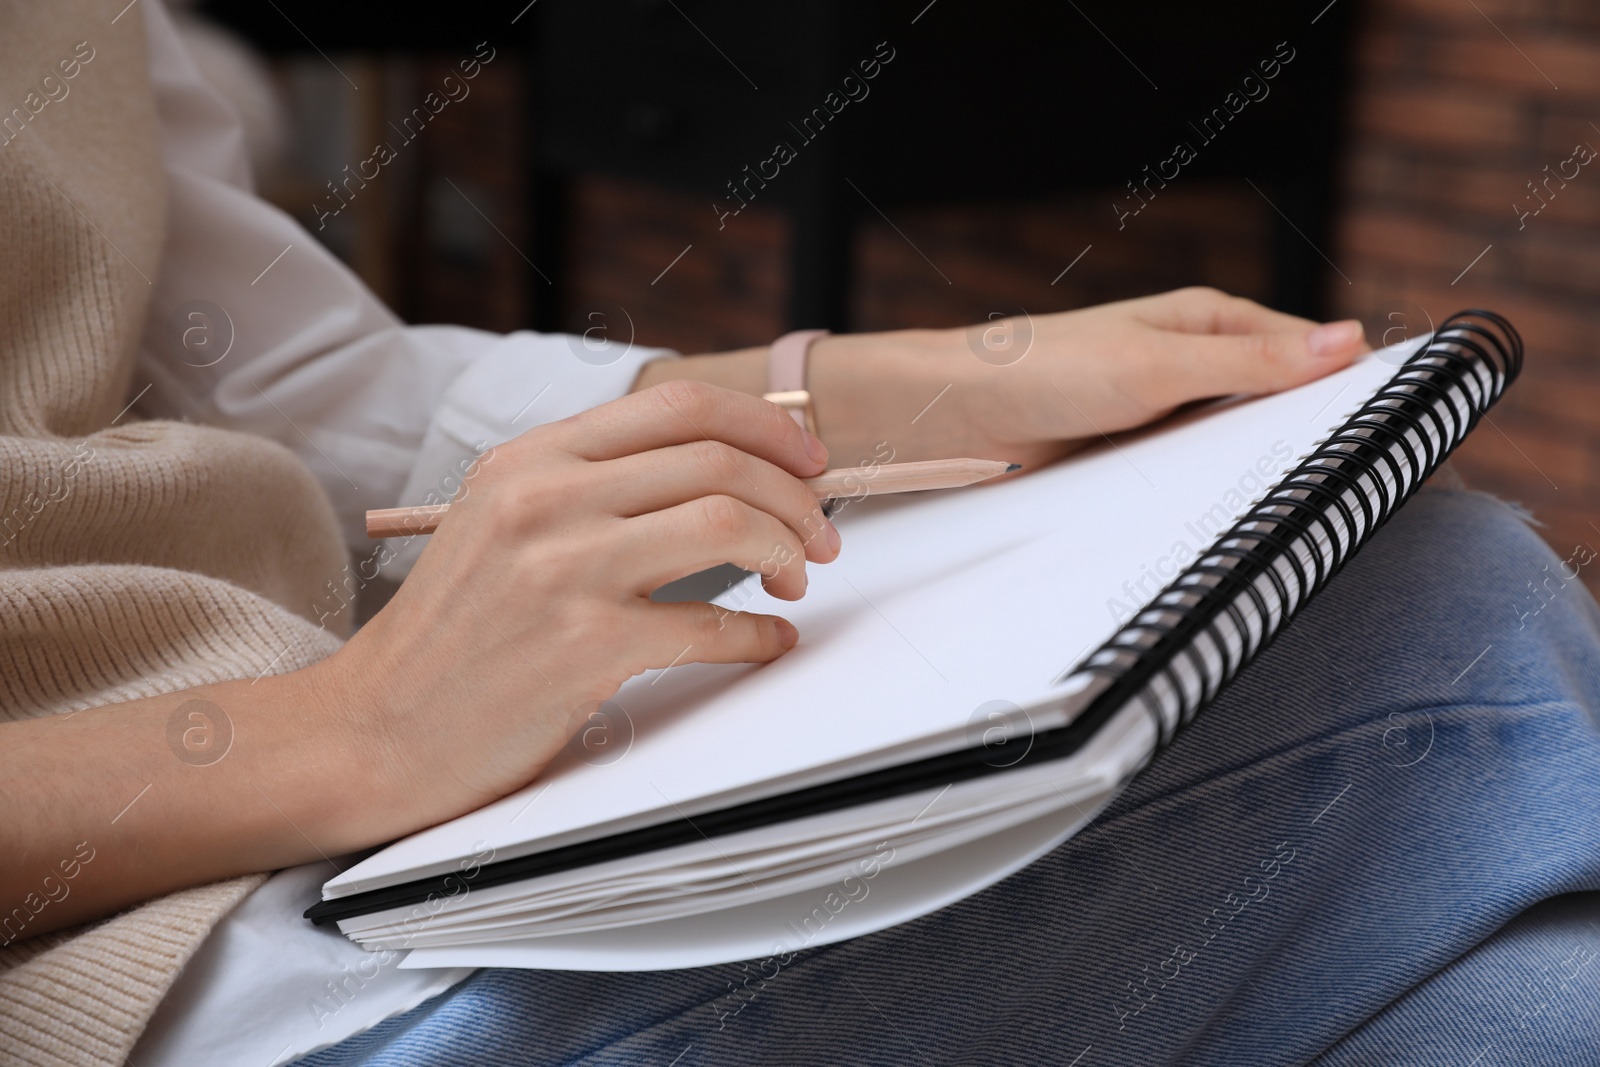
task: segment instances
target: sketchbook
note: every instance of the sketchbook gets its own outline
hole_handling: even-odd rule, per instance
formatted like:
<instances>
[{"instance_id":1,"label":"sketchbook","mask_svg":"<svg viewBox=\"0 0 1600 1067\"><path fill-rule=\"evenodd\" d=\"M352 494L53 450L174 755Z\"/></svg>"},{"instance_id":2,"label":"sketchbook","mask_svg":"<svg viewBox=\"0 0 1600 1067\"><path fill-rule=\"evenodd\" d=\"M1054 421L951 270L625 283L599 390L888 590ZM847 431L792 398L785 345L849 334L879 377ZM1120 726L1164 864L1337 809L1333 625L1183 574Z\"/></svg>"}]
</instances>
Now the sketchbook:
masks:
<instances>
[{"instance_id":1,"label":"sketchbook","mask_svg":"<svg viewBox=\"0 0 1600 1067\"><path fill-rule=\"evenodd\" d=\"M1057 846L1086 824L1269 642L1456 447L1520 371L1522 342L1501 317L1475 310L1451 317L1432 335L1376 352L1332 376L1281 394L1200 404L1154 427L1118 436L1020 480L945 492L845 499L834 504L846 549L834 564L812 568L808 595L795 605L767 598L754 575L726 587L713 600L728 609L785 613L803 635L795 649L768 666L684 664L632 678L535 782L515 794L388 846L329 881L307 915L372 950L408 951L402 967L491 966L593 970L667 969L779 956L906 922L983 889Z\"/></svg>"}]
</instances>

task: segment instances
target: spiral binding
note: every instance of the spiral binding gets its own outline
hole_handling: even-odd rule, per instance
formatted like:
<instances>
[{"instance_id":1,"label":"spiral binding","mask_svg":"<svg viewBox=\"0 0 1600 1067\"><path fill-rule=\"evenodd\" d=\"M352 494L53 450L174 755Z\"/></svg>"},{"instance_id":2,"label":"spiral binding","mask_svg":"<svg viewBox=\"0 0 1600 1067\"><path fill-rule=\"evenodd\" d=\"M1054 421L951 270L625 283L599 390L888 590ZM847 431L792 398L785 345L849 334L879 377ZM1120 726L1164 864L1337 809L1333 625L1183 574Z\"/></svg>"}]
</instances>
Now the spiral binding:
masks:
<instances>
[{"instance_id":1,"label":"spiral binding","mask_svg":"<svg viewBox=\"0 0 1600 1067\"><path fill-rule=\"evenodd\" d=\"M1446 458L1522 370L1523 341L1508 321L1493 312L1473 308L1449 317L1389 383L1316 448L1133 619L1084 661L1068 678L1097 683L1100 691L1077 725L1091 729L1132 701L1152 715L1161 747L1263 649Z\"/></svg>"}]
</instances>

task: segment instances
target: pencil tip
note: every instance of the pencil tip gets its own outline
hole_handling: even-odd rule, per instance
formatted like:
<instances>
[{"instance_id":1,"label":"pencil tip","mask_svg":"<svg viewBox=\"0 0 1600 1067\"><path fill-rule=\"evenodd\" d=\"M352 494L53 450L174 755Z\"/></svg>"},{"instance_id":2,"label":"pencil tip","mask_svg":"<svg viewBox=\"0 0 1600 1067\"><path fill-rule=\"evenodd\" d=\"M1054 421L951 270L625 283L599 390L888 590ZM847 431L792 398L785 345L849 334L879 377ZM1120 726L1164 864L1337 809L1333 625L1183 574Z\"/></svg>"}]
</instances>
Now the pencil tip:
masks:
<instances>
[{"instance_id":1,"label":"pencil tip","mask_svg":"<svg viewBox=\"0 0 1600 1067\"><path fill-rule=\"evenodd\" d=\"M1022 464L1012 463L1007 466L1006 473L1013 472L1022 469Z\"/></svg>"}]
</instances>

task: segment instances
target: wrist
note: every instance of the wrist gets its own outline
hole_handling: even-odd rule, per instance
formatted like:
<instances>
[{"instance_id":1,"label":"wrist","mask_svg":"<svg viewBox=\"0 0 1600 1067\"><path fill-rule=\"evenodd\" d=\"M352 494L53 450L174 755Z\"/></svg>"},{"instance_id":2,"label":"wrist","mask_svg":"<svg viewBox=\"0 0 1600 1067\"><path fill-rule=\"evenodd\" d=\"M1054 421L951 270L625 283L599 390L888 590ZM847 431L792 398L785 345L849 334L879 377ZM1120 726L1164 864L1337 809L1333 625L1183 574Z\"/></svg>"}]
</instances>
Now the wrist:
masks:
<instances>
[{"instance_id":1,"label":"wrist","mask_svg":"<svg viewBox=\"0 0 1600 1067\"><path fill-rule=\"evenodd\" d=\"M308 835L333 856L333 847L343 853L393 839L429 823L422 768L408 765L403 758L405 747L373 679L384 676L397 687L408 684L401 671L375 671L362 654L371 650L359 635L330 657L283 678L287 706L295 709L291 758Z\"/></svg>"},{"instance_id":2,"label":"wrist","mask_svg":"<svg viewBox=\"0 0 1600 1067\"><path fill-rule=\"evenodd\" d=\"M757 396L766 391L766 365L768 348L762 346L720 353L695 355L654 360L642 367L629 392L638 392L670 380L688 380L701 381Z\"/></svg>"},{"instance_id":3,"label":"wrist","mask_svg":"<svg viewBox=\"0 0 1600 1067\"><path fill-rule=\"evenodd\" d=\"M883 453L878 446L887 441L896 462L951 456L948 445L958 438L948 417L952 395L963 391L961 360L951 358L960 343L959 332L919 329L866 334L831 335L812 344L808 387L812 393L819 433L833 455L832 466L846 466Z\"/></svg>"},{"instance_id":4,"label":"wrist","mask_svg":"<svg viewBox=\"0 0 1600 1067\"><path fill-rule=\"evenodd\" d=\"M981 365L966 348L963 330L910 329L875 333L828 335L811 344L805 386L811 394L818 432L831 452L831 466L847 466L886 455L878 444L888 441L897 462L965 455L971 421L964 411ZM635 392L672 379L699 380L759 396L768 391L768 346L649 362L641 371L633 386Z\"/></svg>"}]
</instances>

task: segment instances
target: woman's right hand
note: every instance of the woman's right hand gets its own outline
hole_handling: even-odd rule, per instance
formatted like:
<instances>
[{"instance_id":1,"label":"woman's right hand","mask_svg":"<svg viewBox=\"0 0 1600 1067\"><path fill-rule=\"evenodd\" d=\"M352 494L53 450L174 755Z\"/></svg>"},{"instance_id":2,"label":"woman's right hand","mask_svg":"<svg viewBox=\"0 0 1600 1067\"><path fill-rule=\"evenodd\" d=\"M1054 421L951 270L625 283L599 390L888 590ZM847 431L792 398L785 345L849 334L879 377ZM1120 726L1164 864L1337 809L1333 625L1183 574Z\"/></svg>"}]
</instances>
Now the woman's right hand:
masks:
<instances>
[{"instance_id":1,"label":"woman's right hand","mask_svg":"<svg viewBox=\"0 0 1600 1067\"><path fill-rule=\"evenodd\" d=\"M838 536L801 480L824 469L827 452L780 408L760 399L701 383L669 382L528 433L487 454L394 599L339 651L310 667L127 700L74 713L0 724L0 855L0 900L16 903L38 892L40 872L90 846L94 863L27 928L30 935L92 919L166 892L244 873L272 870L373 846L475 809L531 781L592 711L634 673L688 662L770 661L795 643L795 630L779 618L725 611L702 603L654 603L648 593L677 578L725 561L759 571L773 595L795 600L805 591L805 564L835 559ZM191 760L173 737L193 719L228 741L216 759Z\"/></svg>"},{"instance_id":2,"label":"woman's right hand","mask_svg":"<svg viewBox=\"0 0 1600 1067\"><path fill-rule=\"evenodd\" d=\"M397 594L342 650L309 669L329 720L374 787L361 811L344 813L343 833L378 842L466 812L525 785L554 757L590 712L636 673L694 662L764 662L791 648L799 635L783 618L726 611L703 603L652 603L648 594L668 582L727 561L761 574L767 591L789 601L804 595L806 562L829 563L839 553L839 536L802 480L825 469L827 449L780 408L759 398L699 383L674 380L529 432L487 453Z\"/></svg>"}]
</instances>

